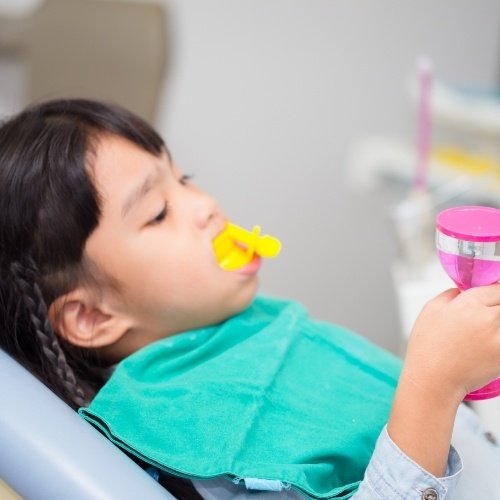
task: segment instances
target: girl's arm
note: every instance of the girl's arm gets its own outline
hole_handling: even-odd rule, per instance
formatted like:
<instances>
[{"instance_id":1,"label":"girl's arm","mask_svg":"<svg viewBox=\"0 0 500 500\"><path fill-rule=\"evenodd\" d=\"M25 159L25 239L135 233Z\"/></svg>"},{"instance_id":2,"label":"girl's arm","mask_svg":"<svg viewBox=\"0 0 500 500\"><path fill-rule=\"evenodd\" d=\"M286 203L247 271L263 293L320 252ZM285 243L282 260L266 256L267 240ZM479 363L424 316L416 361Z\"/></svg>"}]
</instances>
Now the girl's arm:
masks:
<instances>
[{"instance_id":1,"label":"girl's arm","mask_svg":"<svg viewBox=\"0 0 500 500\"><path fill-rule=\"evenodd\" d=\"M403 370L400 378L387 428L382 432L360 488L353 498L361 500L376 498L451 498L461 469L461 459L451 445L451 437L457 411L466 394L484 385L500 375L500 284L487 287L476 288L460 294L456 289L445 292L428 303L417 320L410 338Z\"/></svg>"},{"instance_id":2,"label":"girl's arm","mask_svg":"<svg viewBox=\"0 0 500 500\"><path fill-rule=\"evenodd\" d=\"M440 394L430 392L416 380L403 372L399 383L387 429L389 436L396 445L410 458L431 474L438 478L445 476L454 422L460 401L448 394Z\"/></svg>"},{"instance_id":3,"label":"girl's arm","mask_svg":"<svg viewBox=\"0 0 500 500\"><path fill-rule=\"evenodd\" d=\"M418 464L436 477L442 477L445 473L454 421L458 406L467 393L484 385L500 374L500 284L472 289L462 293L455 289L443 293L427 304L417 320L411 335L404 366L396 394L388 426L389 435L399 448Z\"/></svg>"}]
</instances>

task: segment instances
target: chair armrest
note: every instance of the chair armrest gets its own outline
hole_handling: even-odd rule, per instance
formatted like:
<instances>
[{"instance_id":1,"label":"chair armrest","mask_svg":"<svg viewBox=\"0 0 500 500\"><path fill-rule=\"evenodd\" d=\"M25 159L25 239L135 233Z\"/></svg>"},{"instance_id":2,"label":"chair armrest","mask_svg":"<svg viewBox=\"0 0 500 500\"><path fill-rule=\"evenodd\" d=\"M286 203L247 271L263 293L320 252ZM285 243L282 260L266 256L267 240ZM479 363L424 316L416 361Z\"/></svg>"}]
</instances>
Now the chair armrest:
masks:
<instances>
[{"instance_id":1,"label":"chair armrest","mask_svg":"<svg viewBox=\"0 0 500 500\"><path fill-rule=\"evenodd\" d=\"M174 498L144 471L68 406L18 363L0 349L0 477L24 498L70 498L74 500L130 498L146 498L150 500Z\"/></svg>"}]
</instances>

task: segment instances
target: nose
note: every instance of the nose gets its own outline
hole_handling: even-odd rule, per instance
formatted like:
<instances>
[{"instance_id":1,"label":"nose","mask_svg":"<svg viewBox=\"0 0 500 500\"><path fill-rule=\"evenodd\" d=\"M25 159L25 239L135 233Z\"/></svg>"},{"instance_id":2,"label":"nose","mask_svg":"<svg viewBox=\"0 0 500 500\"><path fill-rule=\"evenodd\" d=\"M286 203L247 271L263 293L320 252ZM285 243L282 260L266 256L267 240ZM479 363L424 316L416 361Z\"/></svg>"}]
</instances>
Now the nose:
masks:
<instances>
[{"instance_id":1,"label":"nose","mask_svg":"<svg viewBox=\"0 0 500 500\"><path fill-rule=\"evenodd\" d=\"M211 225L214 221L214 219L223 219L218 203L211 195L197 188L193 187L193 193L195 197L194 204L194 222L199 229L204 229Z\"/></svg>"}]
</instances>

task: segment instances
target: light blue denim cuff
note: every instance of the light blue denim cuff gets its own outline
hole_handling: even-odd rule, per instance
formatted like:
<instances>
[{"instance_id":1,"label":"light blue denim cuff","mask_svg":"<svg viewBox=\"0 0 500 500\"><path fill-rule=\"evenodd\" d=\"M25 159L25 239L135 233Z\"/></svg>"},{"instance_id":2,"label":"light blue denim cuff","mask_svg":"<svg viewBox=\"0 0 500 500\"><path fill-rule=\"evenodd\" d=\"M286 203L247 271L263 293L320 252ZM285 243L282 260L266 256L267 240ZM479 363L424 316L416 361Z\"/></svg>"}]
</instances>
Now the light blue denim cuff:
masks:
<instances>
[{"instance_id":1,"label":"light blue denim cuff","mask_svg":"<svg viewBox=\"0 0 500 500\"><path fill-rule=\"evenodd\" d=\"M453 491L463 469L461 457L452 445L450 447L445 478L437 478L428 472L404 454L389 436L385 427L379 437L371 460L365 473L365 477L354 499L359 500L366 498L390 500L421 500L426 490L435 489L439 500L453 497Z\"/></svg>"}]
</instances>

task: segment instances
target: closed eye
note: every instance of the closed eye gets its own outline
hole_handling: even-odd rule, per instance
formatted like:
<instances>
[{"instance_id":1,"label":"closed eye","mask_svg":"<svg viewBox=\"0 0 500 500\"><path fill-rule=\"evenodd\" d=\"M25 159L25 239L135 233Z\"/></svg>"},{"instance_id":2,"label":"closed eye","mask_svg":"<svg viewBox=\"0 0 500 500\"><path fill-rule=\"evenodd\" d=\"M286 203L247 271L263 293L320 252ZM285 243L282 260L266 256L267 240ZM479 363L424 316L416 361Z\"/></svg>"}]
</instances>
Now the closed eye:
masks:
<instances>
[{"instance_id":1,"label":"closed eye","mask_svg":"<svg viewBox=\"0 0 500 500\"><path fill-rule=\"evenodd\" d=\"M194 177L191 175L182 175L180 179L179 178L179 182L181 185L185 185Z\"/></svg>"},{"instance_id":2,"label":"closed eye","mask_svg":"<svg viewBox=\"0 0 500 500\"><path fill-rule=\"evenodd\" d=\"M149 221L148 225L155 225L161 223L166 218L168 211L168 205L166 202L163 208L160 213L155 217L150 221Z\"/></svg>"}]
</instances>

